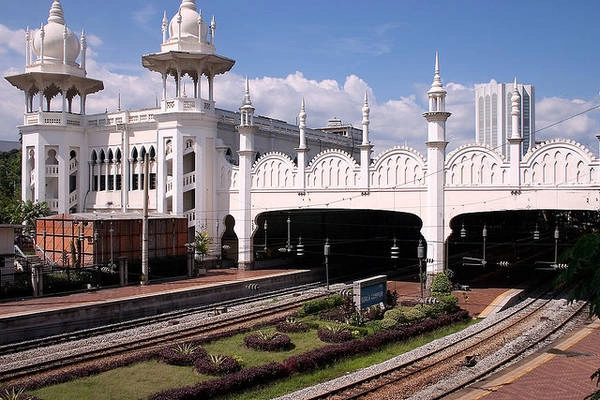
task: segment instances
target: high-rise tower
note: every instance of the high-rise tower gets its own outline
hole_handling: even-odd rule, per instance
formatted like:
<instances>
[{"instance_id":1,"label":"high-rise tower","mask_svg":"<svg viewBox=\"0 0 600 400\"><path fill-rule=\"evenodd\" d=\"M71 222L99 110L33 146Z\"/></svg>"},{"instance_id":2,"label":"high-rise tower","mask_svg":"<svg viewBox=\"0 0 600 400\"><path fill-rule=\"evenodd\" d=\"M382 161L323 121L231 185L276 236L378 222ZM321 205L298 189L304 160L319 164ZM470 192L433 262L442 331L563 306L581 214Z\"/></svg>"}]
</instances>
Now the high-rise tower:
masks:
<instances>
[{"instance_id":1,"label":"high-rise tower","mask_svg":"<svg viewBox=\"0 0 600 400\"><path fill-rule=\"evenodd\" d=\"M505 156L510 158L508 147L508 140L511 136L512 128L512 105L511 98L513 94L513 83L498 83L493 79L490 83L475 85L476 115L476 142L482 144L489 145ZM517 84L517 90L521 98L520 107L520 130L523 140L521 150L522 155L535 145L535 94L533 85Z\"/></svg>"}]
</instances>

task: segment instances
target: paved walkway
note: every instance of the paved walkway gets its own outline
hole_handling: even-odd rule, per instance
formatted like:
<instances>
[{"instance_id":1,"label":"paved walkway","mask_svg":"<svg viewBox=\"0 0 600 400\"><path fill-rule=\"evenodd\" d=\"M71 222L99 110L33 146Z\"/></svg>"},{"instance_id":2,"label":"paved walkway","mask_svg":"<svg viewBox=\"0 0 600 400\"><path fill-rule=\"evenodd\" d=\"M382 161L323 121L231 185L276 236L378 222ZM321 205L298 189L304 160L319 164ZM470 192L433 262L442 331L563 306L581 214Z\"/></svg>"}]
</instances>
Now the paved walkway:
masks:
<instances>
[{"instance_id":1,"label":"paved walkway","mask_svg":"<svg viewBox=\"0 0 600 400\"><path fill-rule=\"evenodd\" d=\"M205 286L217 285L251 279L297 272L297 270L254 270L246 271L234 269L216 269L208 271L206 276L190 279L161 283L154 283L144 286L139 285L104 289L61 296L30 298L23 300L0 303L0 318L16 315L41 312L109 301L124 300L130 298L155 295L159 293L182 291Z\"/></svg>"}]
</instances>

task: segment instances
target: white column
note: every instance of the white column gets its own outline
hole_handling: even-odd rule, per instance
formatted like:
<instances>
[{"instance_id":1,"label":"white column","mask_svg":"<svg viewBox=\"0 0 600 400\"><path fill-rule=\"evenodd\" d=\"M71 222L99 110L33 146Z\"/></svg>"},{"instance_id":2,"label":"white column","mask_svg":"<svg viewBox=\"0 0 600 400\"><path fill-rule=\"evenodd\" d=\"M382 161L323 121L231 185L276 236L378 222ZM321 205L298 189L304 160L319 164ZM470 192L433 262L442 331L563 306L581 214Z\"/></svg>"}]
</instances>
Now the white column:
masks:
<instances>
[{"instance_id":1,"label":"white column","mask_svg":"<svg viewBox=\"0 0 600 400\"><path fill-rule=\"evenodd\" d=\"M306 155L309 150L306 144L305 132L306 128L306 117L305 102L303 97L301 106L301 110L299 114L299 147L296 149L297 153L297 176L298 188L299 192L304 193L306 190Z\"/></svg>"},{"instance_id":2,"label":"white column","mask_svg":"<svg viewBox=\"0 0 600 400\"><path fill-rule=\"evenodd\" d=\"M363 116L362 121L363 130L362 135L362 143L358 146L360 150L361 164L360 163L361 173L361 186L365 188L368 191L370 187L370 178L369 174L370 158L370 153L373 147L369 141L369 123L370 125L369 116L370 108L369 108L367 95L365 92L364 102L363 106L362 111Z\"/></svg>"}]
</instances>

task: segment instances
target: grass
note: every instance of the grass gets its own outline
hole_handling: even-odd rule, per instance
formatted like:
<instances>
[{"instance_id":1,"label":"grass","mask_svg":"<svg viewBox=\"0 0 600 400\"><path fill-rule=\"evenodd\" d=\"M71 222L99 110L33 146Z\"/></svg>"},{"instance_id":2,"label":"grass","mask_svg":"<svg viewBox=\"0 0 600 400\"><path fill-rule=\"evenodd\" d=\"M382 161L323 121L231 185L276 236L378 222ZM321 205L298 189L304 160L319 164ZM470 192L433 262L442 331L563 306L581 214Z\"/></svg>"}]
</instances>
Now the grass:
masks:
<instances>
[{"instance_id":1,"label":"grass","mask_svg":"<svg viewBox=\"0 0 600 400\"><path fill-rule=\"evenodd\" d=\"M195 384L213 377L196 374L191 367L180 367L167 365L156 361L148 361L117 369L97 375L43 388L29 393L45 400L79 399L100 400L126 400L143 398L162 390ZM358 369L378 363L421 346L431 341L463 329L473 322L468 322L440 329L434 332L414 338L408 341L390 345L377 352L344 360L328 368L308 374L296 375L267 387L243 393L222 397L223 400L233 400L266 399L276 397L314 384L341 376ZM246 348L243 344L243 339L247 334L241 334L203 345L209 354L225 354L240 359L244 368L251 366L260 365L273 361L281 362L291 356L325 345L317 337L316 328L304 333L293 333L289 335L296 347L290 351L276 352L258 351ZM327 325L319 320L319 325Z\"/></svg>"},{"instance_id":2,"label":"grass","mask_svg":"<svg viewBox=\"0 0 600 400\"><path fill-rule=\"evenodd\" d=\"M473 320L438 329L438 330L416 337L404 342L389 345L384 347L381 351L354 357L341 361L327 368L305 374L295 375L289 378L273 384L254 390L241 393L235 393L225 396L219 397L218 400L258 400L275 398L315 384L336 378L352 372L387 360L422 346L434 340L462 330L478 321Z\"/></svg>"},{"instance_id":3,"label":"grass","mask_svg":"<svg viewBox=\"0 0 600 400\"><path fill-rule=\"evenodd\" d=\"M156 361L149 361L134 364L130 366L113 370L100 374L57 385L46 387L29 393L45 400L71 400L75 399L98 400L127 400L144 398L158 391L197 383L210 378L195 374L190 367L180 367L163 364Z\"/></svg>"}]
</instances>

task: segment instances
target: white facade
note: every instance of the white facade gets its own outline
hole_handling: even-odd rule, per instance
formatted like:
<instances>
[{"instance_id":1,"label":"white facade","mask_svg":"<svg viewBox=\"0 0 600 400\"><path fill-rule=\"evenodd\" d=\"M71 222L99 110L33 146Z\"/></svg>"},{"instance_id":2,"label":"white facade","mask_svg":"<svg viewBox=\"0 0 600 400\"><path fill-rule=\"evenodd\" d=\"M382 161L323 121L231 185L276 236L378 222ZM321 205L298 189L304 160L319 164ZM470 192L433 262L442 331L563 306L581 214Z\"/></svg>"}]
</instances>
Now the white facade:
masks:
<instances>
[{"instance_id":1,"label":"white facade","mask_svg":"<svg viewBox=\"0 0 600 400\"><path fill-rule=\"evenodd\" d=\"M498 83L493 80L489 83L475 85L476 121L476 143L490 146L506 157L510 157L508 149L508 140L512 133L511 97L515 84L521 97L519 127L523 140L520 154L525 155L529 149L535 147L535 91L533 86L515 83Z\"/></svg>"},{"instance_id":2,"label":"white facade","mask_svg":"<svg viewBox=\"0 0 600 400\"><path fill-rule=\"evenodd\" d=\"M450 220L467 213L503 210L567 209L600 210L600 161L580 144L565 140L554 140L534 145L533 88L515 83L481 89L482 124L477 124L478 144L465 145L446 155L446 122L451 114L445 110L446 93L442 82L437 54L433 82L428 93L429 109L423 115L427 124L426 156L409 147L393 147L373 158L369 136L370 110L366 94L362 109L362 129L353 128L334 119L323 129L307 129L307 110L303 99L296 126L255 114L247 81L239 112L218 109L213 95L218 76L232 69L234 61L216 54L214 39L216 23L205 24L193 0L183 0L179 10L170 21L164 16L162 51L142 56L143 65L163 77L163 95L159 108L86 116L85 97L103 89L102 82L85 77L85 35L75 42L67 29L60 1L53 0L47 27L27 34L26 73L5 78L25 94L25 118L21 129L23 141L23 200L47 201L54 213L94 212L141 212L144 201L144 163L149 162L149 210L155 212L187 217L190 232L206 228L217 243L225 229L235 232L235 250L239 267L252 267L254 255L253 240L259 215L274 210L335 209L384 210L415 215L423 222L421 233L427 244L427 270L430 275L445 267L445 244L451 233ZM181 82L185 75L193 81L193 93L188 98ZM201 85L208 85L208 99L200 98ZM483 122L496 121L487 131Z\"/></svg>"}]
</instances>

